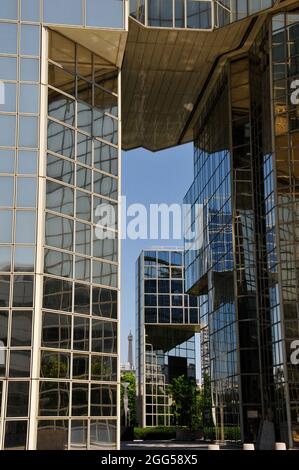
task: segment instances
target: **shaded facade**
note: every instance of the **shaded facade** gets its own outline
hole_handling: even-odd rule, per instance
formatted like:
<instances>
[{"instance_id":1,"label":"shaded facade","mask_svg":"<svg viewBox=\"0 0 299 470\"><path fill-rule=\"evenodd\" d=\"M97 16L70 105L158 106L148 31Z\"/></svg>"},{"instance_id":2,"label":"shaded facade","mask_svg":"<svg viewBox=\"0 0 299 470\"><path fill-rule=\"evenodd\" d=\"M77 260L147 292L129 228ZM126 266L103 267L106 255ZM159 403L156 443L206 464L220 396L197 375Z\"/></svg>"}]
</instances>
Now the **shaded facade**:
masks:
<instances>
[{"instance_id":1,"label":"shaded facade","mask_svg":"<svg viewBox=\"0 0 299 470\"><path fill-rule=\"evenodd\" d=\"M171 401L167 392L167 387L174 378L184 375L196 379L195 332L199 330L199 312L197 298L185 294L183 277L184 273L183 254L182 250L161 249L142 251L137 261L136 266L136 366L137 392L137 419L140 426L168 426L172 423L171 408Z\"/></svg>"}]
</instances>

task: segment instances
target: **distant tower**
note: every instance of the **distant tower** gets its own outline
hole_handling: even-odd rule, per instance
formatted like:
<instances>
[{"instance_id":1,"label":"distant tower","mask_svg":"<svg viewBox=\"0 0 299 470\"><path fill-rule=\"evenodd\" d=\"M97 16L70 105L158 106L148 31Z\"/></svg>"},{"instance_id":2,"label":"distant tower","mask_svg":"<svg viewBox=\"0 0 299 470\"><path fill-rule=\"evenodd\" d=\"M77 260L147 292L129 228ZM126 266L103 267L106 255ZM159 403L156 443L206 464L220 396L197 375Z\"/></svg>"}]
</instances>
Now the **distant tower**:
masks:
<instances>
[{"instance_id":1,"label":"distant tower","mask_svg":"<svg viewBox=\"0 0 299 470\"><path fill-rule=\"evenodd\" d=\"M130 332L128 336L128 362L130 370L134 369L133 368L133 336L130 329Z\"/></svg>"}]
</instances>

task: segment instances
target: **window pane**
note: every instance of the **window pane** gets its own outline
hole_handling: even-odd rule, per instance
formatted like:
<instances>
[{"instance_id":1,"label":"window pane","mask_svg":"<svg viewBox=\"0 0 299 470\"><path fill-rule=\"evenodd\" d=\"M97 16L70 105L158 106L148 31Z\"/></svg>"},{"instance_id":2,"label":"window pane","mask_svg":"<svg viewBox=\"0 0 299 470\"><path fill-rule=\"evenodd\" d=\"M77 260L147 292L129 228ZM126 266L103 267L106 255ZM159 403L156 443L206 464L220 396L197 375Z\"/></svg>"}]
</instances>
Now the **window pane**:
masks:
<instances>
[{"instance_id":1,"label":"window pane","mask_svg":"<svg viewBox=\"0 0 299 470\"><path fill-rule=\"evenodd\" d=\"M0 306L3 307L9 307L10 295L10 276L5 276L1 275L0 278Z\"/></svg>"},{"instance_id":2,"label":"window pane","mask_svg":"<svg viewBox=\"0 0 299 470\"><path fill-rule=\"evenodd\" d=\"M11 346L31 346L32 332L32 312L23 311L13 311L12 315Z\"/></svg>"},{"instance_id":3,"label":"window pane","mask_svg":"<svg viewBox=\"0 0 299 470\"><path fill-rule=\"evenodd\" d=\"M73 383L72 386L72 416L87 416L88 414L88 384L77 383Z\"/></svg>"},{"instance_id":4,"label":"window pane","mask_svg":"<svg viewBox=\"0 0 299 470\"><path fill-rule=\"evenodd\" d=\"M89 349L89 319L82 317L74 317L74 327L73 348L77 350L83 350L88 351Z\"/></svg>"},{"instance_id":5,"label":"window pane","mask_svg":"<svg viewBox=\"0 0 299 470\"><path fill-rule=\"evenodd\" d=\"M10 272L11 270L11 247L6 247L0 246L0 272Z\"/></svg>"},{"instance_id":6,"label":"window pane","mask_svg":"<svg viewBox=\"0 0 299 470\"><path fill-rule=\"evenodd\" d=\"M39 111L39 87L38 85L28 84L20 84L20 92L19 111L22 113L36 113L36 115Z\"/></svg>"},{"instance_id":7,"label":"window pane","mask_svg":"<svg viewBox=\"0 0 299 470\"><path fill-rule=\"evenodd\" d=\"M32 207L32 208L36 206L36 188L37 182L35 178L21 177L17 177L17 207Z\"/></svg>"},{"instance_id":8,"label":"window pane","mask_svg":"<svg viewBox=\"0 0 299 470\"><path fill-rule=\"evenodd\" d=\"M36 117L24 116L19 116L19 146L21 147L38 148L38 120Z\"/></svg>"},{"instance_id":9,"label":"window pane","mask_svg":"<svg viewBox=\"0 0 299 470\"><path fill-rule=\"evenodd\" d=\"M73 354L73 378L74 378L82 380L88 380L89 376L89 356L87 355L77 354Z\"/></svg>"},{"instance_id":10,"label":"window pane","mask_svg":"<svg viewBox=\"0 0 299 470\"><path fill-rule=\"evenodd\" d=\"M21 0L21 19L26 21L30 21L39 22L40 20L40 0Z\"/></svg>"},{"instance_id":11,"label":"window pane","mask_svg":"<svg viewBox=\"0 0 299 470\"><path fill-rule=\"evenodd\" d=\"M0 233L0 242L3 243L10 243L12 240L12 215L13 217L12 211L0 211L0 224L1 228ZM0 189L0 193L1 195L1 191Z\"/></svg>"},{"instance_id":12,"label":"window pane","mask_svg":"<svg viewBox=\"0 0 299 470\"><path fill-rule=\"evenodd\" d=\"M63 182L67 184L74 184L74 165L69 161L49 154L47 157L47 176L52 178Z\"/></svg>"},{"instance_id":13,"label":"window pane","mask_svg":"<svg viewBox=\"0 0 299 470\"><path fill-rule=\"evenodd\" d=\"M0 23L0 53L12 54L16 54L17 52L17 24Z\"/></svg>"},{"instance_id":14,"label":"window pane","mask_svg":"<svg viewBox=\"0 0 299 470\"><path fill-rule=\"evenodd\" d=\"M78 132L77 135L77 161L84 164L91 166L92 164L92 139L89 137Z\"/></svg>"},{"instance_id":15,"label":"window pane","mask_svg":"<svg viewBox=\"0 0 299 470\"><path fill-rule=\"evenodd\" d=\"M117 196L118 184L117 179L103 174L95 171L94 174L94 192L99 194L103 196L109 197L113 199L117 200Z\"/></svg>"},{"instance_id":16,"label":"window pane","mask_svg":"<svg viewBox=\"0 0 299 470\"><path fill-rule=\"evenodd\" d=\"M8 384L7 409L6 417L28 417L29 388L29 382L19 381L10 381Z\"/></svg>"},{"instance_id":17,"label":"window pane","mask_svg":"<svg viewBox=\"0 0 299 470\"><path fill-rule=\"evenodd\" d=\"M54 87L70 95L75 96L75 76L71 74L65 70L53 64L49 63L48 66L48 83ZM67 63L63 65L68 68L74 68L74 64ZM61 60L67 60L67 58L60 57Z\"/></svg>"},{"instance_id":18,"label":"window pane","mask_svg":"<svg viewBox=\"0 0 299 470\"><path fill-rule=\"evenodd\" d=\"M33 307L33 296L34 280L33 276L21 275L14 275L13 298L13 307Z\"/></svg>"},{"instance_id":19,"label":"window pane","mask_svg":"<svg viewBox=\"0 0 299 470\"><path fill-rule=\"evenodd\" d=\"M26 450L27 432L27 421L7 421L5 428L5 434L4 449L9 450Z\"/></svg>"},{"instance_id":20,"label":"window pane","mask_svg":"<svg viewBox=\"0 0 299 470\"><path fill-rule=\"evenodd\" d=\"M76 283L75 286L75 293L74 308L74 312L77 313L81 313L89 315L90 313L90 286L85 285Z\"/></svg>"},{"instance_id":21,"label":"window pane","mask_svg":"<svg viewBox=\"0 0 299 470\"><path fill-rule=\"evenodd\" d=\"M43 314L42 333L42 346L44 347L62 349L70 349L71 345L71 317L67 315L46 312Z\"/></svg>"},{"instance_id":22,"label":"window pane","mask_svg":"<svg viewBox=\"0 0 299 470\"><path fill-rule=\"evenodd\" d=\"M33 272L34 270L35 254L35 248L33 247L25 247L21 246L23 247L16 247L15 250L14 267L14 271L19 272Z\"/></svg>"},{"instance_id":23,"label":"window pane","mask_svg":"<svg viewBox=\"0 0 299 470\"><path fill-rule=\"evenodd\" d=\"M117 353L117 324L113 322L110 322L102 320L92 320L92 351L102 353Z\"/></svg>"},{"instance_id":24,"label":"window pane","mask_svg":"<svg viewBox=\"0 0 299 470\"><path fill-rule=\"evenodd\" d=\"M3 80L16 80L17 78L17 62L16 58L4 57L0 57L0 79Z\"/></svg>"},{"instance_id":25,"label":"window pane","mask_svg":"<svg viewBox=\"0 0 299 470\"><path fill-rule=\"evenodd\" d=\"M68 443L68 421L55 420L51 421L44 421L38 420L37 443L37 450L66 450Z\"/></svg>"},{"instance_id":26,"label":"window pane","mask_svg":"<svg viewBox=\"0 0 299 470\"><path fill-rule=\"evenodd\" d=\"M0 346L1 348L7 346L7 342L8 324L8 312L4 311L0 311ZM0 368L2 365L4 364L0 364ZM1 284L0 286L1 288Z\"/></svg>"},{"instance_id":27,"label":"window pane","mask_svg":"<svg viewBox=\"0 0 299 470\"><path fill-rule=\"evenodd\" d=\"M46 245L72 251L73 247L73 221L69 219L46 213L46 220L45 239Z\"/></svg>"},{"instance_id":28,"label":"window pane","mask_svg":"<svg viewBox=\"0 0 299 470\"><path fill-rule=\"evenodd\" d=\"M69 412L69 384L62 382L44 382L40 382L39 412L39 416L67 416Z\"/></svg>"},{"instance_id":29,"label":"window pane","mask_svg":"<svg viewBox=\"0 0 299 470\"><path fill-rule=\"evenodd\" d=\"M75 43L63 36L53 31L49 31L49 58L55 62L59 64L66 70L70 72L75 73ZM49 7L53 4L52 0L47 0ZM59 6L59 15L61 14ZM57 89L60 87L56 85Z\"/></svg>"},{"instance_id":30,"label":"window pane","mask_svg":"<svg viewBox=\"0 0 299 470\"><path fill-rule=\"evenodd\" d=\"M57 378L61 379L70 377L70 354L58 352L54 352L42 351L41 354L41 377L46 378Z\"/></svg>"},{"instance_id":31,"label":"window pane","mask_svg":"<svg viewBox=\"0 0 299 470\"><path fill-rule=\"evenodd\" d=\"M86 21L88 26L95 26L111 28L123 28L123 11L124 5L122 1L118 0L109 0L109 4L104 0L86 0Z\"/></svg>"},{"instance_id":32,"label":"window pane","mask_svg":"<svg viewBox=\"0 0 299 470\"><path fill-rule=\"evenodd\" d=\"M92 173L90 169L80 166L82 165L77 165L77 187L90 191L92 190Z\"/></svg>"},{"instance_id":33,"label":"window pane","mask_svg":"<svg viewBox=\"0 0 299 470\"><path fill-rule=\"evenodd\" d=\"M74 158L74 148L75 140L74 131L64 126L53 121L49 120L48 125L48 149L53 152L63 155L70 158Z\"/></svg>"},{"instance_id":34,"label":"window pane","mask_svg":"<svg viewBox=\"0 0 299 470\"><path fill-rule=\"evenodd\" d=\"M88 255L90 255L91 251L91 226L89 225L78 222L76 222L76 252Z\"/></svg>"},{"instance_id":35,"label":"window pane","mask_svg":"<svg viewBox=\"0 0 299 470\"><path fill-rule=\"evenodd\" d=\"M82 0L64 0L63 8L61 8L61 0L44 0L44 22L46 23L78 25L81 25L83 21L82 16Z\"/></svg>"},{"instance_id":36,"label":"window pane","mask_svg":"<svg viewBox=\"0 0 299 470\"><path fill-rule=\"evenodd\" d=\"M88 194L78 190L76 191L77 203L77 209L76 216L81 219L88 221L92 220L91 219L91 196Z\"/></svg>"},{"instance_id":37,"label":"window pane","mask_svg":"<svg viewBox=\"0 0 299 470\"><path fill-rule=\"evenodd\" d=\"M99 356L92 356L91 363L91 380L106 381L117 381L117 358L113 357Z\"/></svg>"},{"instance_id":38,"label":"window pane","mask_svg":"<svg viewBox=\"0 0 299 470\"><path fill-rule=\"evenodd\" d=\"M19 151L18 154L18 173L21 174L36 174L37 172L37 152L23 150L25 151Z\"/></svg>"},{"instance_id":39,"label":"window pane","mask_svg":"<svg viewBox=\"0 0 299 470\"><path fill-rule=\"evenodd\" d=\"M70 442L71 449L76 450L80 449L83 450L87 448L87 435L88 421L80 420L72 420L71 423L71 444Z\"/></svg>"},{"instance_id":40,"label":"window pane","mask_svg":"<svg viewBox=\"0 0 299 470\"><path fill-rule=\"evenodd\" d=\"M44 278L44 299L43 304L45 308L56 310L68 311L68 312L72 310L72 283L68 281L50 278Z\"/></svg>"},{"instance_id":41,"label":"window pane","mask_svg":"<svg viewBox=\"0 0 299 470\"><path fill-rule=\"evenodd\" d=\"M0 150L0 173L14 173L15 153L13 150Z\"/></svg>"},{"instance_id":42,"label":"window pane","mask_svg":"<svg viewBox=\"0 0 299 470\"><path fill-rule=\"evenodd\" d=\"M31 81L38 82L39 80L39 60L37 59L25 58L21 58L20 61L20 77L22 81Z\"/></svg>"},{"instance_id":43,"label":"window pane","mask_svg":"<svg viewBox=\"0 0 299 470\"><path fill-rule=\"evenodd\" d=\"M44 273L50 274L61 277L72 277L73 270L72 268L73 256L67 253L51 250L45 250L44 267Z\"/></svg>"},{"instance_id":44,"label":"window pane","mask_svg":"<svg viewBox=\"0 0 299 470\"><path fill-rule=\"evenodd\" d=\"M109 318L116 319L117 317L117 291L103 288L93 287L93 302L92 309L93 315Z\"/></svg>"},{"instance_id":45,"label":"window pane","mask_svg":"<svg viewBox=\"0 0 299 470\"><path fill-rule=\"evenodd\" d=\"M30 377L30 373L31 351L17 351L11 350L10 353L10 359L9 376L12 377Z\"/></svg>"},{"instance_id":46,"label":"window pane","mask_svg":"<svg viewBox=\"0 0 299 470\"><path fill-rule=\"evenodd\" d=\"M68 215L73 215L73 190L70 188L47 180L47 192L46 205L48 209Z\"/></svg>"},{"instance_id":47,"label":"window pane","mask_svg":"<svg viewBox=\"0 0 299 470\"><path fill-rule=\"evenodd\" d=\"M117 266L115 265L93 261L93 282L104 285L113 287L117 287Z\"/></svg>"},{"instance_id":48,"label":"window pane","mask_svg":"<svg viewBox=\"0 0 299 470\"><path fill-rule=\"evenodd\" d=\"M0 176L0 207L11 207L13 204L13 185L14 181L13 177Z\"/></svg>"},{"instance_id":49,"label":"window pane","mask_svg":"<svg viewBox=\"0 0 299 470\"><path fill-rule=\"evenodd\" d=\"M7 1L5 0L0 2L0 18L3 19L11 19L13 20L18 19L18 0L11 0Z\"/></svg>"},{"instance_id":50,"label":"window pane","mask_svg":"<svg viewBox=\"0 0 299 470\"><path fill-rule=\"evenodd\" d=\"M101 385L91 384L91 416L116 416L116 387L109 385Z\"/></svg>"},{"instance_id":51,"label":"window pane","mask_svg":"<svg viewBox=\"0 0 299 470\"><path fill-rule=\"evenodd\" d=\"M16 85L11 83L5 83L4 86L4 90L5 96L4 103L0 103L0 111L3 112L16 112Z\"/></svg>"},{"instance_id":52,"label":"window pane","mask_svg":"<svg viewBox=\"0 0 299 470\"><path fill-rule=\"evenodd\" d=\"M94 144L94 165L96 169L101 170L114 175L118 175L118 152L117 148L110 146L99 141L95 139Z\"/></svg>"},{"instance_id":53,"label":"window pane","mask_svg":"<svg viewBox=\"0 0 299 470\"><path fill-rule=\"evenodd\" d=\"M15 147L16 127L16 116L0 115L0 146ZM1 23L0 26L1 28ZM1 45L1 40L0 43Z\"/></svg>"},{"instance_id":54,"label":"window pane","mask_svg":"<svg viewBox=\"0 0 299 470\"><path fill-rule=\"evenodd\" d=\"M68 97L56 91L49 88L48 93L48 115L60 121L68 124L74 126L75 122L75 101Z\"/></svg>"},{"instance_id":55,"label":"window pane","mask_svg":"<svg viewBox=\"0 0 299 470\"><path fill-rule=\"evenodd\" d=\"M27 211L16 211L16 233L15 235L16 243L35 243L35 222L36 216L35 212Z\"/></svg>"},{"instance_id":56,"label":"window pane","mask_svg":"<svg viewBox=\"0 0 299 470\"><path fill-rule=\"evenodd\" d=\"M40 39L40 27L32 25L27 25L21 24L21 44L20 51L22 55L28 55L39 56L39 52L40 48L39 49Z\"/></svg>"},{"instance_id":57,"label":"window pane","mask_svg":"<svg viewBox=\"0 0 299 470\"><path fill-rule=\"evenodd\" d=\"M106 450L111 449L114 445L116 449L116 433L117 429L116 420L99 420L95 421L91 421L90 428L90 443L91 449L102 450L100 449Z\"/></svg>"}]
</instances>

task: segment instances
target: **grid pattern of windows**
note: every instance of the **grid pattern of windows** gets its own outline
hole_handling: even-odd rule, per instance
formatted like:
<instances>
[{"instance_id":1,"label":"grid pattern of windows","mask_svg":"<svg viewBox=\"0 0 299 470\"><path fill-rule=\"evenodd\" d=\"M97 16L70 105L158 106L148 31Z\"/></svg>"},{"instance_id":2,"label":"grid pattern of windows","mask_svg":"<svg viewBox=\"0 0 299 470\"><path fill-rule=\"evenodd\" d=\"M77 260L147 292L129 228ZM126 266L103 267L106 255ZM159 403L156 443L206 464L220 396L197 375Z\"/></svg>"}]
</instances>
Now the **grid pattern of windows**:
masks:
<instances>
[{"instance_id":1,"label":"grid pattern of windows","mask_svg":"<svg viewBox=\"0 0 299 470\"><path fill-rule=\"evenodd\" d=\"M195 379L195 338L194 334L199 328L199 313L197 297L185 295L183 251L166 249L143 251L136 264L137 314L136 320L137 354L138 361L137 370L137 383L139 399L138 417L140 424L148 426L170 425L172 421L170 402L167 392L167 386L174 377L184 374Z\"/></svg>"},{"instance_id":2,"label":"grid pattern of windows","mask_svg":"<svg viewBox=\"0 0 299 470\"><path fill-rule=\"evenodd\" d=\"M57 33L49 32L48 137L45 226L44 279L39 402L38 448L114 448L116 443L117 389L117 286L118 259L117 246L117 227L111 227L111 238L97 239L97 207L102 203L117 207L118 189L118 70L104 65L102 59Z\"/></svg>"},{"instance_id":3,"label":"grid pattern of windows","mask_svg":"<svg viewBox=\"0 0 299 470\"><path fill-rule=\"evenodd\" d=\"M39 89L40 77L40 26L32 22L30 17L22 17L18 23L18 1L1 2L0 11L0 78L5 94L5 100L0 106L0 331L0 448L9 449L26 449L27 442L30 390L30 381L32 362L32 327L34 320L34 305L36 246L37 180L37 167L39 140L38 126L40 109Z\"/></svg>"},{"instance_id":4,"label":"grid pattern of windows","mask_svg":"<svg viewBox=\"0 0 299 470\"><path fill-rule=\"evenodd\" d=\"M240 20L246 17L256 13L262 10L270 8L274 4L274 0L214 0L215 16L215 24L219 27L224 26L234 21Z\"/></svg>"},{"instance_id":5,"label":"grid pattern of windows","mask_svg":"<svg viewBox=\"0 0 299 470\"><path fill-rule=\"evenodd\" d=\"M109 28L120 29L124 28L125 0L109 0L109 3L105 0L63 0L63 3L59 0L10 0L1 2L0 11L0 18L6 20L16 20L20 19L24 22L53 24L83 27Z\"/></svg>"},{"instance_id":6,"label":"grid pattern of windows","mask_svg":"<svg viewBox=\"0 0 299 470\"><path fill-rule=\"evenodd\" d=\"M130 5L130 14L139 21L150 27L177 28L200 29L212 29L212 0L131 0Z\"/></svg>"},{"instance_id":7,"label":"grid pattern of windows","mask_svg":"<svg viewBox=\"0 0 299 470\"><path fill-rule=\"evenodd\" d=\"M274 158L265 164L265 169L267 173L267 183L265 188L269 199L269 206L268 217L269 225L276 224L277 230L277 244L280 256L277 261L273 255L269 260L270 268L273 273L278 272L281 285L281 305L284 321L282 326L280 313L278 292L272 290L271 301L273 307L271 313L271 329L273 337L272 351L275 374L275 397L277 404L285 399L284 391L287 387L290 412L290 427L293 444L298 446L299 438L299 383L298 366L291 363L291 343L299 338L299 318L298 307L299 303L298 276L298 228L299 224L298 211L298 182L299 154L298 149L299 139L298 105L290 98L295 89L292 85L293 80L298 80L299 34L298 11L293 14L282 14L273 17L272 28L272 58L275 153ZM277 191L277 199L273 199L273 186ZM285 419L285 414L281 412L279 417L282 423ZM270 250L272 239L269 235L268 244ZM277 205L273 208L275 200Z\"/></svg>"}]
</instances>

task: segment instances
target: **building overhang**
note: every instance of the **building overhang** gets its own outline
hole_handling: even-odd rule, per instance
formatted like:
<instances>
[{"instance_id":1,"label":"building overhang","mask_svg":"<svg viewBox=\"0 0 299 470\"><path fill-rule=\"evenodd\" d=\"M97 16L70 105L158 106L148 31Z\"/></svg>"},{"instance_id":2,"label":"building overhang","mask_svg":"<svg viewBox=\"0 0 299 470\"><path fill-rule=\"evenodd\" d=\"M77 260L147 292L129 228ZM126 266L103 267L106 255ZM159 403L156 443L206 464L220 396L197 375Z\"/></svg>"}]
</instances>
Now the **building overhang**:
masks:
<instances>
[{"instance_id":1,"label":"building overhang","mask_svg":"<svg viewBox=\"0 0 299 470\"><path fill-rule=\"evenodd\" d=\"M192 129L186 125L197 103L198 97L218 57L234 49L239 48L243 38L253 19L251 18L230 25L224 28L212 31L205 31L147 28L133 19L129 19L129 30L124 59L122 79L122 145L125 150L141 147L154 151L188 142L193 139Z\"/></svg>"},{"instance_id":2,"label":"building overhang","mask_svg":"<svg viewBox=\"0 0 299 470\"><path fill-rule=\"evenodd\" d=\"M155 350L162 350L166 352L181 344L191 338L195 333L200 332L200 324L160 324L145 324L146 332L146 342L152 345Z\"/></svg>"},{"instance_id":3,"label":"building overhang","mask_svg":"<svg viewBox=\"0 0 299 470\"><path fill-rule=\"evenodd\" d=\"M49 28L60 33L66 37L87 48L107 61L107 65L115 66L121 68L125 51L128 32L125 30L82 28L78 28L65 26L49 25Z\"/></svg>"},{"instance_id":4,"label":"building overhang","mask_svg":"<svg viewBox=\"0 0 299 470\"><path fill-rule=\"evenodd\" d=\"M122 82L122 146L124 150L142 147L152 151L156 151L192 141L193 137L194 117L202 96L220 62L225 63L225 55L240 52L255 34L251 34L256 22L263 22L270 13L278 13L280 9L294 8L297 3L293 0L276 1L272 8L258 14L230 24L224 27L212 30L196 30L146 27L133 18L129 18L129 29L123 65Z\"/></svg>"}]
</instances>

